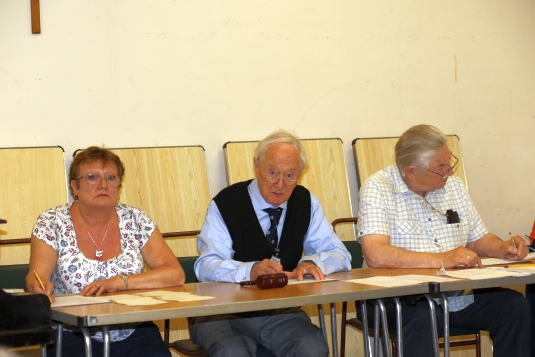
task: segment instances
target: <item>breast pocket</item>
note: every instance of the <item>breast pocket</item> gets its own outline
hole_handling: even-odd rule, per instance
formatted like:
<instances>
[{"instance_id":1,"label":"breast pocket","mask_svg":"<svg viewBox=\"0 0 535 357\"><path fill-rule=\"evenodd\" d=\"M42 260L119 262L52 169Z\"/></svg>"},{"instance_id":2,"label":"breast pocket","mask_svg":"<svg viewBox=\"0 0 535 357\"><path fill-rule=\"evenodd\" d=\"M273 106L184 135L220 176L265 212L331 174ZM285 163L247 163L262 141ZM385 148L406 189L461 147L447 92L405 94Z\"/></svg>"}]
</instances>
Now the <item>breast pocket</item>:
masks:
<instances>
[{"instance_id":1,"label":"breast pocket","mask_svg":"<svg viewBox=\"0 0 535 357\"><path fill-rule=\"evenodd\" d=\"M390 244L397 247L409 250L416 251L424 251L428 244L428 240L426 232L423 226L419 222L415 221L396 221L396 234L391 236Z\"/></svg>"},{"instance_id":2,"label":"breast pocket","mask_svg":"<svg viewBox=\"0 0 535 357\"><path fill-rule=\"evenodd\" d=\"M415 221L398 221L396 222L397 232L401 235L409 235L414 236L421 235L425 235L425 231L424 229L419 222Z\"/></svg>"}]
</instances>

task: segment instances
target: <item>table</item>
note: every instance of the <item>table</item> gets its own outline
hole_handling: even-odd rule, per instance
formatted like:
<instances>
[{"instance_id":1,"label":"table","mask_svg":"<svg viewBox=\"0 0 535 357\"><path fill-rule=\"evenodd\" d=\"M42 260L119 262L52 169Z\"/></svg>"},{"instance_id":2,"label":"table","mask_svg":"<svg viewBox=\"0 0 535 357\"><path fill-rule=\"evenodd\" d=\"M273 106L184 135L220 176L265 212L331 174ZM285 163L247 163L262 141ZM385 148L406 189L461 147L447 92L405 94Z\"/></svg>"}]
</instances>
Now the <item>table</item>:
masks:
<instances>
[{"instance_id":1,"label":"table","mask_svg":"<svg viewBox=\"0 0 535 357\"><path fill-rule=\"evenodd\" d=\"M161 290L181 292L188 292L204 296L215 296L215 299L185 302L172 301L166 304L137 307L132 307L114 303L52 308L52 319L58 322L66 323L82 328L86 342L86 355L91 357L91 349L88 327L103 326L104 344L104 354L109 356L109 334L108 325L135 322L221 314L252 311L256 311L260 309L273 309L357 300L369 300L407 295L428 293L429 288L426 284L389 288L349 283L341 281L329 281L329 282L289 285L283 288L260 290L256 286L242 287L238 284L226 283L203 283L189 284L179 287L153 290ZM338 279L351 279L357 277L351 273L338 273L329 276ZM114 293L109 295L142 292L151 290L138 290ZM61 340L58 339L58 356L61 352ZM334 339L333 348L337 344ZM58 335L62 334L60 328Z\"/></svg>"},{"instance_id":2,"label":"table","mask_svg":"<svg viewBox=\"0 0 535 357\"><path fill-rule=\"evenodd\" d=\"M192 293L203 296L214 296L216 299L186 302L171 302L164 304L149 306L133 307L112 303L56 308L52 308L52 320L70 324L81 328L86 339L86 355L91 357L91 351L88 328L95 326L103 326L104 342L104 354L109 353L109 333L107 326L113 324L146 321L253 311L261 309L272 309L360 300L373 300L419 294L444 293L450 291L535 283L535 275L521 277L509 277L480 280L455 280L451 282L423 284L399 287L383 287L334 281L287 286L283 288L260 290L256 286L242 287L238 284L226 283L203 283L189 284L179 287L153 290L161 290ZM393 269L365 268L330 275L329 278L345 280L375 276L395 276L413 274L435 276L438 269ZM449 356L449 320L445 314L444 324L445 356ZM109 295L151 291L149 290L130 291L114 293ZM336 345L335 327L333 330L333 351ZM438 357L438 336L435 336L436 353ZM447 306L446 294L442 294L443 301ZM58 348L59 356L62 349ZM365 350L369 350L366 343Z\"/></svg>"},{"instance_id":3,"label":"table","mask_svg":"<svg viewBox=\"0 0 535 357\"><path fill-rule=\"evenodd\" d=\"M436 317L434 313L434 306L431 301L431 294L440 294L441 303L444 308L443 330L444 328L444 357L449 356L449 320L447 296L447 292L462 290L489 288L512 285L531 284L535 283L535 274L525 276L505 277L475 280L461 279L454 279L450 282L433 283L425 284L429 289L427 293L424 293L429 303L432 322L434 326L434 349L435 356L439 357L438 341L438 337L436 325ZM354 274L370 276L395 276L413 274L431 276L436 276L438 269L395 269L373 268L365 268L353 270L347 274ZM446 271L453 271L457 269L446 269ZM484 269L487 267L482 267L477 269ZM404 294L408 296L413 294Z\"/></svg>"},{"instance_id":4,"label":"table","mask_svg":"<svg viewBox=\"0 0 535 357\"><path fill-rule=\"evenodd\" d=\"M440 293L442 303L445 308L444 309L444 357L449 356L449 316L447 313L447 297L445 293L453 291L474 289L478 289L500 287L511 285L531 284L535 283L535 275L531 274L526 276L506 277L476 280L468 280L458 279L450 282L434 283L429 283L430 293ZM438 336L436 336L436 319L434 332L435 336L434 341L436 342L434 347L436 356L438 356ZM485 267L480 268L474 268L477 269L484 269ZM453 270L455 269L447 269L447 271Z\"/></svg>"}]
</instances>

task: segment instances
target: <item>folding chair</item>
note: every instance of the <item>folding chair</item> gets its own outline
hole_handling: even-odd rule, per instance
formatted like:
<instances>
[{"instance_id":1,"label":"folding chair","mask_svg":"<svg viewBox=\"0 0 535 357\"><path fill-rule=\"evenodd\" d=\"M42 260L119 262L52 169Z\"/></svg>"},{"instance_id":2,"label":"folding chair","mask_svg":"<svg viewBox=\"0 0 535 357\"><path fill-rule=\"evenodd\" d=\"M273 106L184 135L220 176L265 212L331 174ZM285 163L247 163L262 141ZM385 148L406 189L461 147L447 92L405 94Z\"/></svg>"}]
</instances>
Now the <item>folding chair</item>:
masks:
<instances>
[{"instance_id":1,"label":"folding chair","mask_svg":"<svg viewBox=\"0 0 535 357\"><path fill-rule=\"evenodd\" d=\"M395 163L394 150L398 137L387 137L385 138L356 138L352 143L355 160L355 165L357 172L357 179L359 186L370 176L374 173L382 169ZM449 342L451 347L473 345L475 345L476 356L481 357L480 331L453 327L450 327L450 336L463 336L474 335L474 337ZM449 135L447 138L447 144L450 149L459 160L454 174L462 179L467 186L467 183L461 151L459 138L455 135ZM343 303L342 310L341 353L341 357L345 355L346 326L349 325L360 331L364 328L361 320L357 318L347 319L347 303ZM397 352L396 341L391 338L391 342L393 346L393 352L395 356ZM374 329L368 329L368 333L372 338L374 335ZM362 256L362 252L360 249L360 253L356 252L357 256ZM440 342L439 347L444 348L444 343Z\"/></svg>"},{"instance_id":2,"label":"folding chair","mask_svg":"<svg viewBox=\"0 0 535 357\"><path fill-rule=\"evenodd\" d=\"M301 139L301 144L309 160L308 164L301 176L299 183L317 196L329 221L332 221L341 217L352 217L352 210L342 141L337 138L328 138L324 139ZM226 142L223 147L225 156L227 179L229 185L234 183L251 179L255 177L253 162L254 156L254 151L259 141L248 141L246 142ZM333 356L337 356L336 317L335 304L331 304L332 347ZM339 235L343 241L355 241L355 233L353 225L342 225L339 230ZM326 330L322 305L318 305L318 319L321 328L326 338ZM309 315L313 315L313 311L307 311Z\"/></svg>"},{"instance_id":3,"label":"folding chair","mask_svg":"<svg viewBox=\"0 0 535 357\"><path fill-rule=\"evenodd\" d=\"M395 163L395 146L399 138L397 137L386 137L382 138L360 138L354 139L352 143L358 186L360 187L365 180L374 173ZM462 157L459 137L455 135L447 135L447 145L452 152L459 160L454 175L462 179L468 188L465 172L464 163Z\"/></svg>"},{"instance_id":4,"label":"folding chair","mask_svg":"<svg viewBox=\"0 0 535 357\"><path fill-rule=\"evenodd\" d=\"M28 262L30 254L29 238L38 215L50 208L66 203L68 199L65 169L64 152L60 146L50 147L0 148L0 213L7 222L0 227L0 265L23 264Z\"/></svg>"},{"instance_id":5,"label":"folding chair","mask_svg":"<svg viewBox=\"0 0 535 357\"><path fill-rule=\"evenodd\" d=\"M38 215L50 208L66 203L68 199L65 169L64 152L60 146L50 147L0 148L0 212L4 218L0 230L0 253L1 287L25 289L24 279L28 271L28 262L30 254L30 235ZM37 328L28 324L26 332L8 333L10 341L18 345L41 344L41 355L46 355L45 344L52 341L52 328L44 326ZM29 318L17 315L21 321ZM4 339L5 343L11 343Z\"/></svg>"}]
</instances>

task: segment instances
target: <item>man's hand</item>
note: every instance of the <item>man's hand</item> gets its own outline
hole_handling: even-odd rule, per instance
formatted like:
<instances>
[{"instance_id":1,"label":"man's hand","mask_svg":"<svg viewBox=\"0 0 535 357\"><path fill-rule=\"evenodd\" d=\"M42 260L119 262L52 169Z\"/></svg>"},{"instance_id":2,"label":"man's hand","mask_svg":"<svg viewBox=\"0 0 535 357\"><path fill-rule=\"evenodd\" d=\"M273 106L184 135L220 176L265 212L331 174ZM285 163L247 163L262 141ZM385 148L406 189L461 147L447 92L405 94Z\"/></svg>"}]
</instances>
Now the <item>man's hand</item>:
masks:
<instances>
[{"instance_id":1,"label":"man's hand","mask_svg":"<svg viewBox=\"0 0 535 357\"><path fill-rule=\"evenodd\" d=\"M280 273L284 272L283 271L282 265L272 261L268 259L264 259L259 263L254 265L251 270L250 275L250 280L256 280L256 278L260 275Z\"/></svg>"},{"instance_id":2,"label":"man's hand","mask_svg":"<svg viewBox=\"0 0 535 357\"><path fill-rule=\"evenodd\" d=\"M453 268L462 265L468 268L482 265L481 260L477 253L465 247L459 247L454 249L447 252L441 254L442 262L445 268Z\"/></svg>"},{"instance_id":3,"label":"man's hand","mask_svg":"<svg viewBox=\"0 0 535 357\"><path fill-rule=\"evenodd\" d=\"M510 240L503 241L500 245L500 251L504 259L507 259L511 261L522 259L527 255L528 249L524 241L521 237L517 235L511 238L514 242L515 246Z\"/></svg>"},{"instance_id":4,"label":"man's hand","mask_svg":"<svg viewBox=\"0 0 535 357\"><path fill-rule=\"evenodd\" d=\"M319 267L312 262L306 261L301 263L291 272L285 272L289 279L296 278L301 282L304 278L304 274L308 274L314 277L315 280L324 280L325 276Z\"/></svg>"}]
</instances>

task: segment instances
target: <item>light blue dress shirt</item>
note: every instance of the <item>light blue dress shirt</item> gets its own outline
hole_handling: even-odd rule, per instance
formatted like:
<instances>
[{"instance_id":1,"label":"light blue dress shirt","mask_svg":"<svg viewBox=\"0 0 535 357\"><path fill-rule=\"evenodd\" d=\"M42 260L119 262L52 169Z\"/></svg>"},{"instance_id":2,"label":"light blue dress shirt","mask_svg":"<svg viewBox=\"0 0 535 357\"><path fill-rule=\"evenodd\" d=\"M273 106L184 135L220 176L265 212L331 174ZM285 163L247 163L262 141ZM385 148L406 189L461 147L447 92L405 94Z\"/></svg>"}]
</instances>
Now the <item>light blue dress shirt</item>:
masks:
<instances>
[{"instance_id":1,"label":"light blue dress shirt","mask_svg":"<svg viewBox=\"0 0 535 357\"><path fill-rule=\"evenodd\" d=\"M241 262L232 259L235 252L232 248L233 243L225 223L216 204L213 200L209 205L205 220L198 238L198 248L200 252L200 257L196 262L194 268L198 280L203 282L208 281L235 282L250 280L250 272L255 262ZM351 269L351 258L350 254L334 231L324 214L318 199L311 193L311 214L310 225L304 239L304 255L300 261L308 260L314 262L322 271L326 275L339 271L346 271ZM265 201L260 193L256 178L247 186L254 209L264 233L266 233L270 225L269 214L262 209L275 207ZM278 227L278 236L281 237L287 210L287 201L280 205L283 210Z\"/></svg>"}]
</instances>

